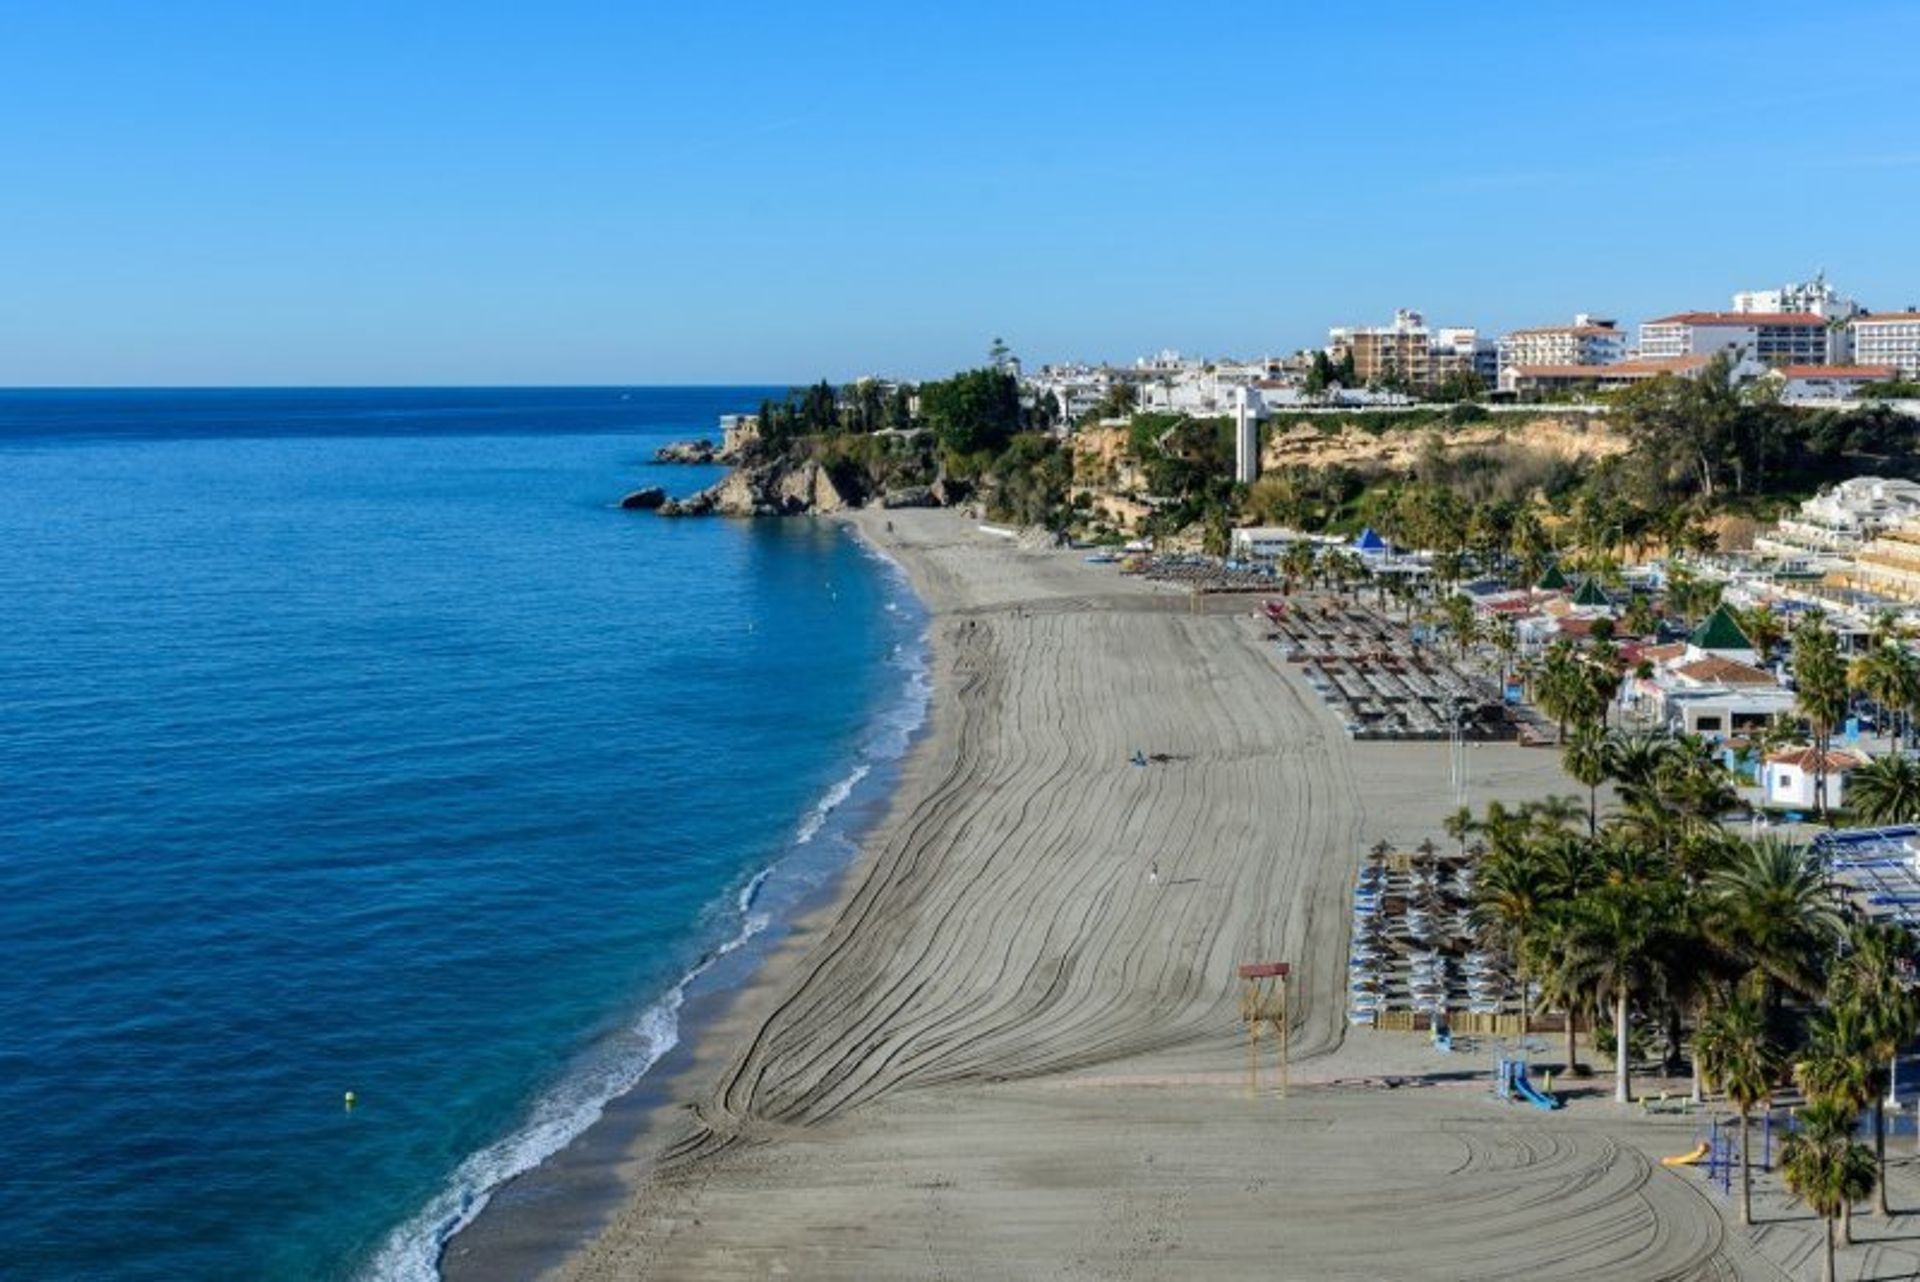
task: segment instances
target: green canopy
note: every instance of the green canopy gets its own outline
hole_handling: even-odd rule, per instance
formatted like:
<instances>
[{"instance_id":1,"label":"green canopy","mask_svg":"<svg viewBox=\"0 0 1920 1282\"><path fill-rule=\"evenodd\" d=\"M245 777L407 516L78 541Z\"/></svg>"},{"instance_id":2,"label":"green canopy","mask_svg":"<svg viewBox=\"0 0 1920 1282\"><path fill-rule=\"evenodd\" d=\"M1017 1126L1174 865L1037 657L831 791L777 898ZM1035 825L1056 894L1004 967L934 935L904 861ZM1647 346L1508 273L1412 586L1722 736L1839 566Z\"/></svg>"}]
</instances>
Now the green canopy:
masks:
<instances>
[{"instance_id":1,"label":"green canopy","mask_svg":"<svg viewBox=\"0 0 1920 1282\"><path fill-rule=\"evenodd\" d=\"M1692 646L1705 651L1754 650L1754 645L1726 605L1722 604L1691 633L1688 639Z\"/></svg>"},{"instance_id":2,"label":"green canopy","mask_svg":"<svg viewBox=\"0 0 1920 1282\"><path fill-rule=\"evenodd\" d=\"M1611 608L1613 603L1608 595L1592 576L1583 579L1572 598L1572 603L1577 606L1588 607Z\"/></svg>"},{"instance_id":3,"label":"green canopy","mask_svg":"<svg viewBox=\"0 0 1920 1282\"><path fill-rule=\"evenodd\" d=\"M1568 590L1569 582L1556 563L1548 567L1539 580L1534 586L1535 590L1546 592Z\"/></svg>"}]
</instances>

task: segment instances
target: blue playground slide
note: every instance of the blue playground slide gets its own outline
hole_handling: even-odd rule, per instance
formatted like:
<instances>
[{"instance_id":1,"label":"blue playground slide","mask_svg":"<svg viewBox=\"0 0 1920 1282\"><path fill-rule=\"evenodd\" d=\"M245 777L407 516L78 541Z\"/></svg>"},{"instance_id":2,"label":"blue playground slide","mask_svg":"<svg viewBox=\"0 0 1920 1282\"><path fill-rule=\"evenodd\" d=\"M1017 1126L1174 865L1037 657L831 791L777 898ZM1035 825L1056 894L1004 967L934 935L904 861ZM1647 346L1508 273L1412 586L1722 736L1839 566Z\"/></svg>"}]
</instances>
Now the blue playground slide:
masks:
<instances>
[{"instance_id":1,"label":"blue playground slide","mask_svg":"<svg viewBox=\"0 0 1920 1282\"><path fill-rule=\"evenodd\" d=\"M1545 1110L1556 1110L1564 1107L1561 1101L1542 1092L1532 1084L1523 1071L1514 1073L1512 1088L1515 1094L1538 1108Z\"/></svg>"}]
</instances>

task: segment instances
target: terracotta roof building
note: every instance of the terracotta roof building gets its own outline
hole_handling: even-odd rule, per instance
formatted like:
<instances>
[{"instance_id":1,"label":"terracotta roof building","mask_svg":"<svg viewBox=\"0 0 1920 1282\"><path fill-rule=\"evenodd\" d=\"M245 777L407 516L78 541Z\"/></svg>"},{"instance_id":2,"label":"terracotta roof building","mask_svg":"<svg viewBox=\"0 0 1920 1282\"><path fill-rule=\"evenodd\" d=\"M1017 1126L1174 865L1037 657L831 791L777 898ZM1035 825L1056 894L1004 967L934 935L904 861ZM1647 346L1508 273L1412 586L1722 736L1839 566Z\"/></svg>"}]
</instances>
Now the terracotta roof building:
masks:
<instances>
[{"instance_id":1,"label":"terracotta roof building","mask_svg":"<svg viewBox=\"0 0 1920 1282\"><path fill-rule=\"evenodd\" d=\"M1642 322L1640 333L1640 356L1655 359L1710 355L1723 351L1771 365L1798 364L1827 364L1833 357L1845 355L1831 340L1835 332L1826 318L1813 313L1794 313L1693 311Z\"/></svg>"},{"instance_id":2,"label":"terracotta roof building","mask_svg":"<svg viewBox=\"0 0 1920 1282\"><path fill-rule=\"evenodd\" d=\"M1623 361L1602 365L1519 366L1501 371L1501 390L1521 394L1584 388L1607 389L1626 386L1668 374L1680 377L1697 377L1708 365L1710 357L1687 355L1672 358Z\"/></svg>"},{"instance_id":3,"label":"terracotta roof building","mask_svg":"<svg viewBox=\"0 0 1920 1282\"><path fill-rule=\"evenodd\" d=\"M1508 373L1523 367L1537 368L1610 365L1625 359L1628 347L1628 335L1611 320L1601 320L1579 314L1570 325L1537 327L1512 331L1498 339L1498 384L1503 391L1513 391Z\"/></svg>"}]
</instances>

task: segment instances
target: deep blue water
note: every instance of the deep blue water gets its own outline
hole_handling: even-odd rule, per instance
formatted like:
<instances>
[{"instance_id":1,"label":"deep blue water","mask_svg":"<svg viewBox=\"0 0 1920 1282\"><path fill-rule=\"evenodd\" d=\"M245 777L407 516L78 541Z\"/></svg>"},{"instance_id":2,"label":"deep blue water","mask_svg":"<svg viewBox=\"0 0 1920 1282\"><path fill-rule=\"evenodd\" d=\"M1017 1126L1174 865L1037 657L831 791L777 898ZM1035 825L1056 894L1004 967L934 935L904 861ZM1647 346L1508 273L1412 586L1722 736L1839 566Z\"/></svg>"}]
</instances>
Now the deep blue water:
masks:
<instances>
[{"instance_id":1,"label":"deep blue water","mask_svg":"<svg viewBox=\"0 0 1920 1282\"><path fill-rule=\"evenodd\" d=\"M836 528L807 522L674 521L613 510L609 501L643 481L689 491L718 473L647 465L653 447L758 402L762 388L0 394L0 1276L141 1278L429 1276L437 1243L493 1183L563 1143L674 1040L677 985L693 966L760 924L762 869L819 867L836 833L833 803L876 785L920 715L919 616L896 575Z\"/></svg>"}]
</instances>

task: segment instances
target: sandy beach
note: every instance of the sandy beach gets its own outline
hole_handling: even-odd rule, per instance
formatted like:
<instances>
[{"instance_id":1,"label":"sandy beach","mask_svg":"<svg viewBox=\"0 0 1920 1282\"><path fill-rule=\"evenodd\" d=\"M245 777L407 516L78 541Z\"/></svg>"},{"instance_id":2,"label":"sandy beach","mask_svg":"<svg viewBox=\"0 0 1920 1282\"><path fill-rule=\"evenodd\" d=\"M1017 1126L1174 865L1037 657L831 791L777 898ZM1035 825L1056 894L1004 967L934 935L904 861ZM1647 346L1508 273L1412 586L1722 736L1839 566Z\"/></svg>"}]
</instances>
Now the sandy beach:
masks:
<instances>
[{"instance_id":1,"label":"sandy beach","mask_svg":"<svg viewBox=\"0 0 1920 1282\"><path fill-rule=\"evenodd\" d=\"M1349 894L1362 853L1372 844L1437 838L1453 799L1444 744L1354 744L1262 638L1253 598L1218 599L1196 614L1187 596L984 532L949 511L861 514L863 532L904 562L930 611L936 691L931 728L908 763L896 797L834 901L811 916L714 1021L616 1165L628 1199L556 1273L581 1282L634 1278L1798 1277L1819 1240L1807 1212L1787 1205L1771 1175L1756 1184L1765 1227L1745 1231L1698 1175L1663 1170L1657 1157L1691 1147L1699 1118L1652 1117L1583 1095L1551 1116L1491 1099L1491 1051L1445 1055L1416 1035L1347 1031L1343 1011ZM1235 966L1270 959L1295 965L1291 1094L1248 1092ZM1551 752L1490 744L1473 749L1473 804L1570 791ZM1920 1266L1908 1220L1858 1222L1869 1276ZM458 1238L447 1275L488 1277L488 1250ZM1131 766L1136 749L1167 760Z\"/></svg>"}]
</instances>

